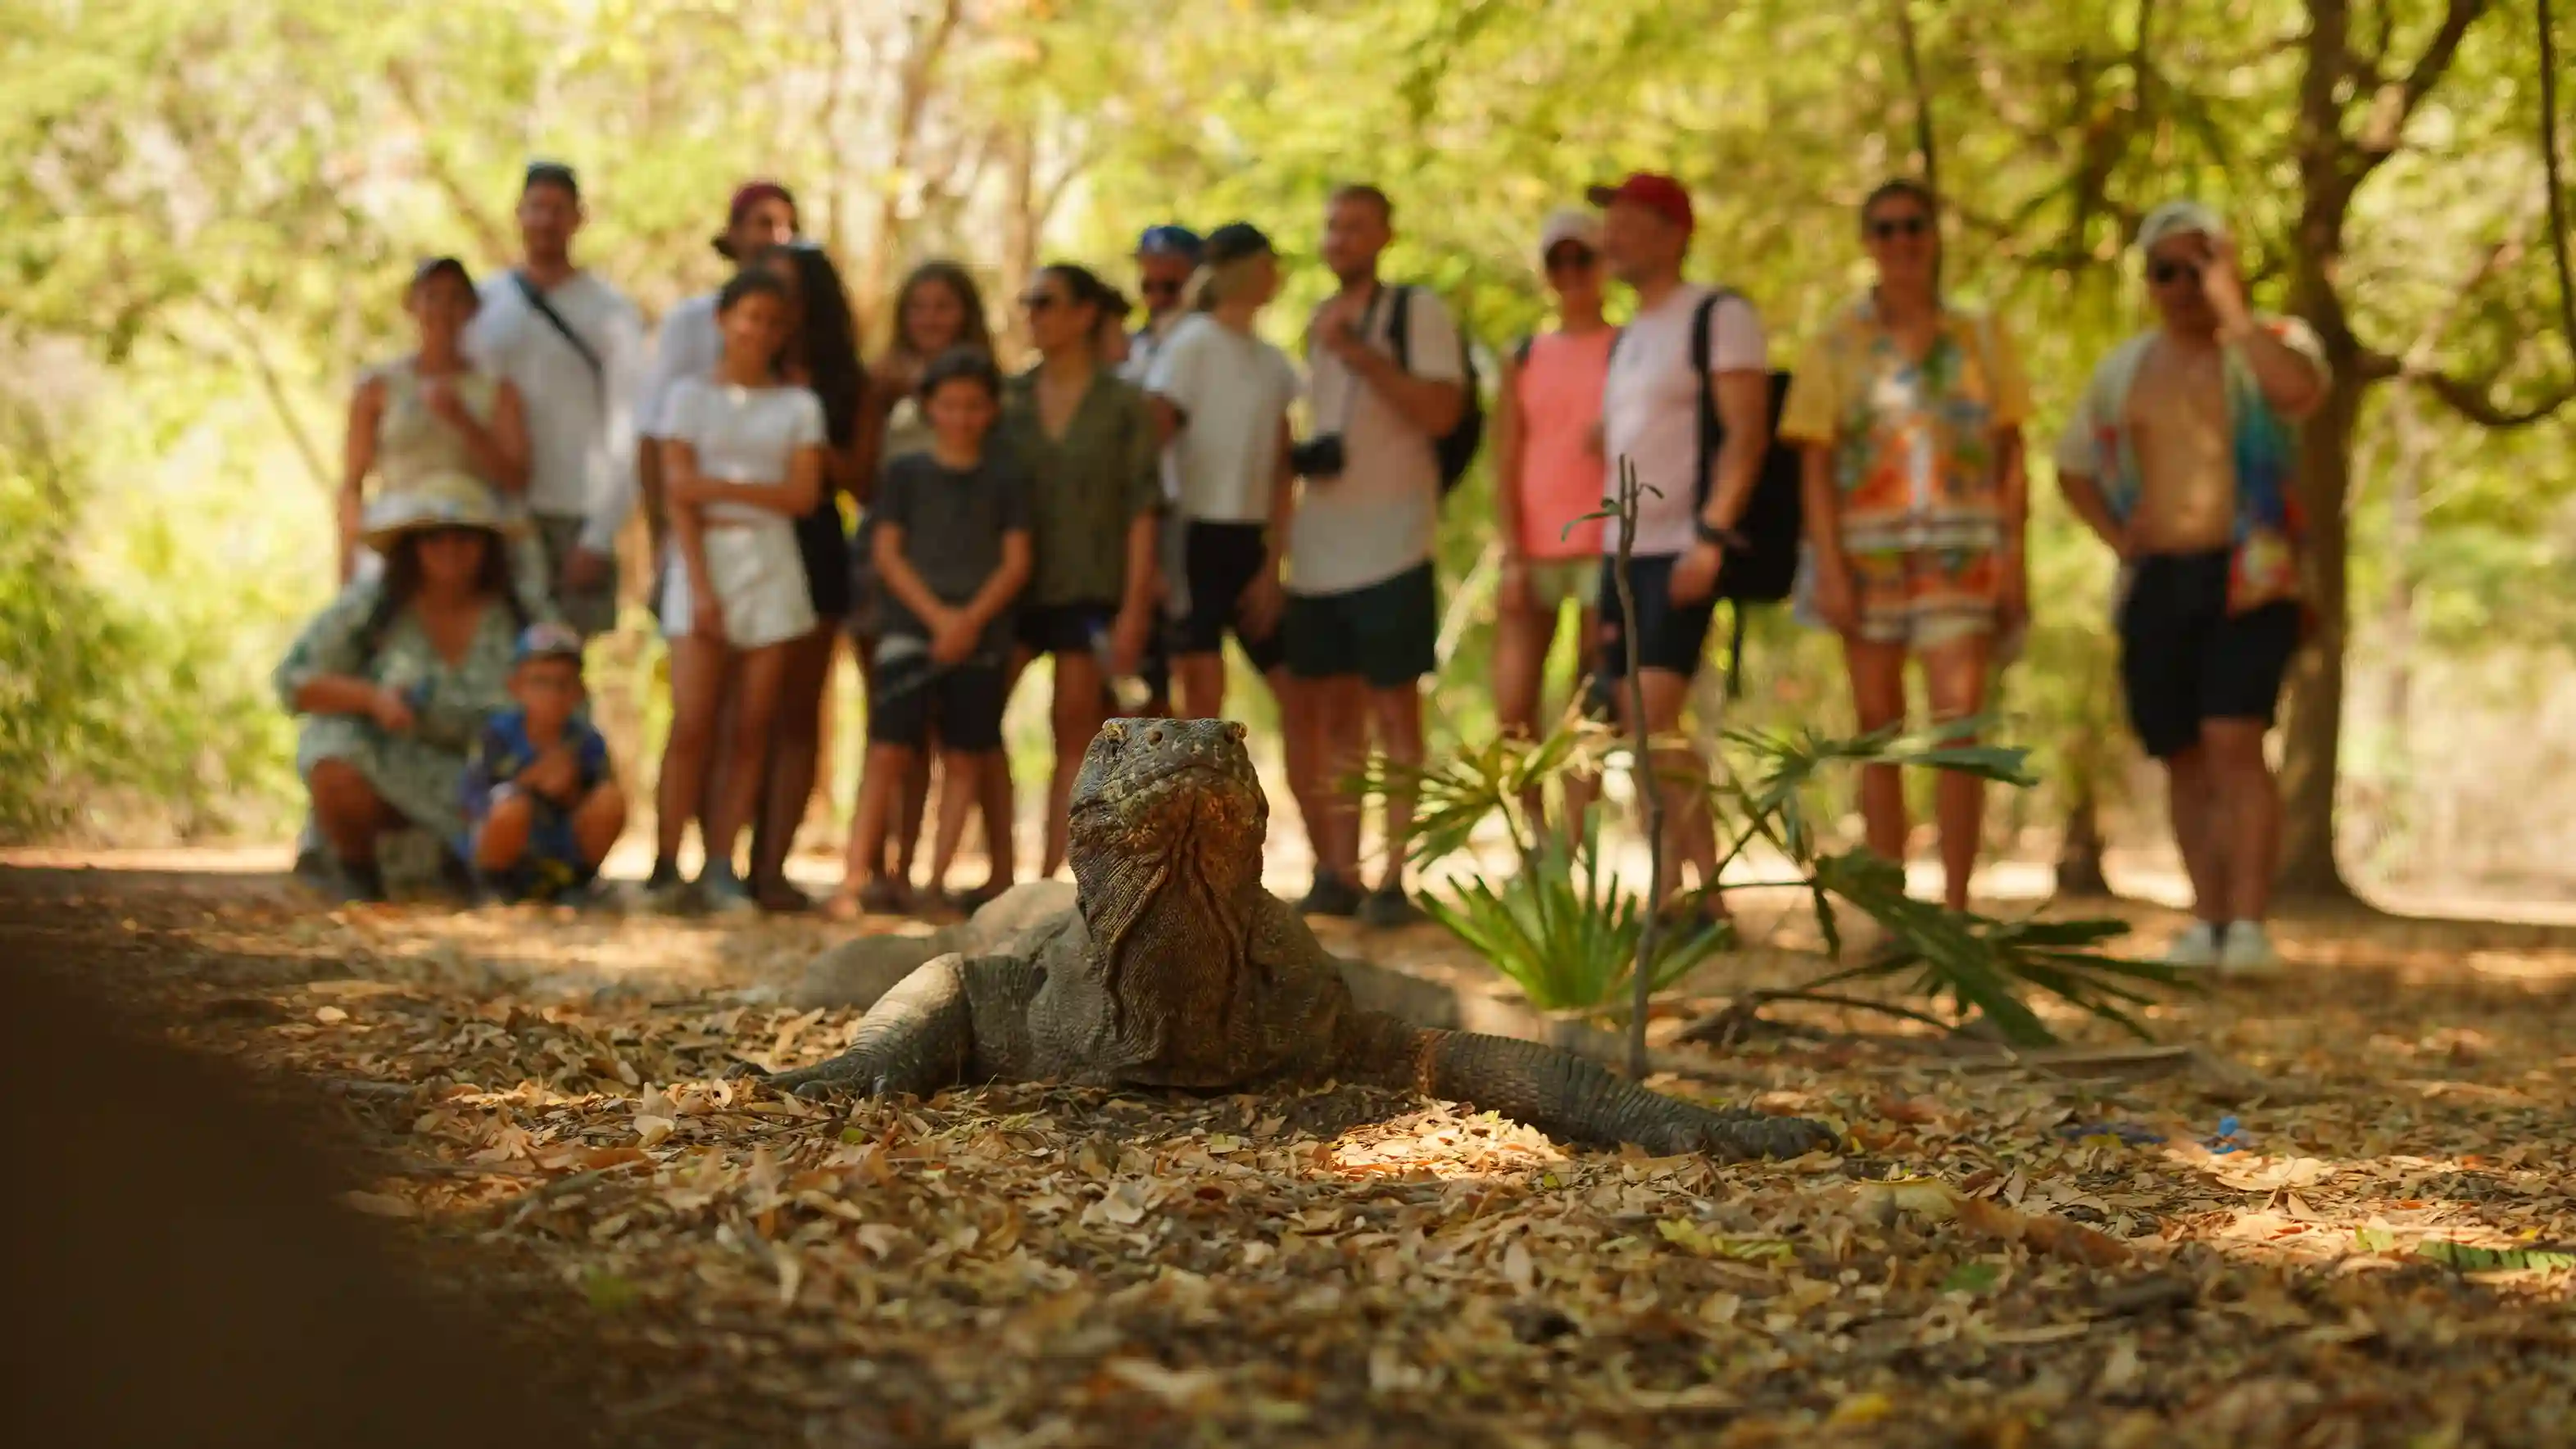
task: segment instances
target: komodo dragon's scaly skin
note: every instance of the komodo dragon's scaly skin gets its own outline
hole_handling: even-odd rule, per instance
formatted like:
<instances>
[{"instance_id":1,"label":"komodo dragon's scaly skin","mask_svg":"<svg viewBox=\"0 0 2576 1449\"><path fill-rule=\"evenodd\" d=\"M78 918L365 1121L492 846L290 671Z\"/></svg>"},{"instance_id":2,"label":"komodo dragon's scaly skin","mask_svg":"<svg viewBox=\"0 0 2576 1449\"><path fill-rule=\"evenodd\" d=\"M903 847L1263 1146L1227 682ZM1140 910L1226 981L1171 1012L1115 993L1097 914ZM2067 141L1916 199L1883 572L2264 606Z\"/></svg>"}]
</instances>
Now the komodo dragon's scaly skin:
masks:
<instances>
[{"instance_id":1,"label":"komodo dragon's scaly skin","mask_svg":"<svg viewBox=\"0 0 2576 1449\"><path fill-rule=\"evenodd\" d=\"M1296 913L1260 884L1268 805L1243 746L1244 728L1226 721L1111 720L1090 745L1071 802L1071 850L1079 907L1031 930L1009 954L938 957L908 975L864 1016L851 1049L826 1063L769 1078L771 1085L809 1097L841 1092L929 1094L957 1084L1012 1080L1234 1089L1331 1079L1402 1087L1500 1112L1562 1139L1605 1145L1631 1141L1653 1153L1702 1152L1725 1158L1796 1155L1833 1142L1820 1124L1753 1112L1712 1110L1647 1091L1567 1052L1530 1042L1417 1028L1388 1015L1358 1011L1336 965Z\"/></svg>"}]
</instances>

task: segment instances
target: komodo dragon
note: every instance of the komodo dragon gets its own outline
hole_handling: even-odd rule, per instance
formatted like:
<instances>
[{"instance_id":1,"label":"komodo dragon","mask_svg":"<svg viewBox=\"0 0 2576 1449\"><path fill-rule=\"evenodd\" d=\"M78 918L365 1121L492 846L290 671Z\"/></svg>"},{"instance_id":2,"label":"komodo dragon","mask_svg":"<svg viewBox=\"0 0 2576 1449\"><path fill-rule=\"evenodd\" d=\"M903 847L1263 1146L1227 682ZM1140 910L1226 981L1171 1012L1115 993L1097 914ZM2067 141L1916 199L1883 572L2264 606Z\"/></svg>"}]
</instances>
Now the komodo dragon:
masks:
<instances>
[{"instance_id":1,"label":"komodo dragon","mask_svg":"<svg viewBox=\"0 0 2576 1449\"><path fill-rule=\"evenodd\" d=\"M944 955L915 969L867 1011L847 1052L815 1066L767 1077L771 1086L811 1098L842 1092L927 1095L956 1084L1038 1080L1210 1090L1338 1080L1403 1088L1496 1111L1564 1140L1603 1145L1632 1142L1657 1155L1697 1151L1728 1159L1797 1155L1835 1140L1819 1123L1743 1110L1713 1110L1648 1091L1568 1052L1531 1042L1415 1027L1387 1014L1359 1011L1338 968L1295 911L1261 885L1268 805L1244 747L1244 727L1227 721L1122 719L1106 723L1088 748L1070 803L1070 857L1078 885L1077 906L1019 936L1006 954Z\"/></svg>"}]
</instances>

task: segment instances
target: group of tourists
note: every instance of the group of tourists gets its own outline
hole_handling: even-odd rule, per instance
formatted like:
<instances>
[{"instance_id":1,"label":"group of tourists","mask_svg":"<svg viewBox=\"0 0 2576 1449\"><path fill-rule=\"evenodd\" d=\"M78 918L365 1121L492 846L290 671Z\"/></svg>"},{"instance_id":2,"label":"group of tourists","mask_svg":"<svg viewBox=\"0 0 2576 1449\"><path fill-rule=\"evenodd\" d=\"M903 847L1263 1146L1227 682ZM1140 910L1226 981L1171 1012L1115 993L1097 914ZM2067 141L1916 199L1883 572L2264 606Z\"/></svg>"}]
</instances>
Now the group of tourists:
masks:
<instances>
[{"instance_id":1,"label":"group of tourists","mask_svg":"<svg viewBox=\"0 0 2576 1449\"><path fill-rule=\"evenodd\" d=\"M1224 714L1229 638L1278 701L1288 786L1316 859L1302 910L1393 926L1417 917L1403 872L1413 801L1393 770L1374 879L1363 865L1358 805L1338 784L1372 755L1417 766L1441 620L1433 546L1445 498L1489 435L1502 570L1492 683L1505 730L1538 730L1544 667L1561 627L1578 628L1590 707L1672 741L1666 767L1702 770L1682 721L1720 604L1780 599L1839 635L1862 728L1903 719L1907 660L1918 660L1938 719L1968 720L2027 615L2027 380L2004 323L1943 295L1936 197L1910 180L1877 188L1857 218L1877 278L1780 374L1753 300L1683 276L1696 213L1672 177L1637 173L1543 219L1530 258L1554 301L1554 325L1499 355L1489 423L1470 342L1437 293L1380 276L1397 208L1376 186L1343 185L1328 198L1318 254L1335 285L1304 325L1300 360L1262 336L1284 276L1278 248L1253 224L1145 229L1132 255L1137 297L1079 264L1041 267L1017 299L1031 356L1005 376L976 281L950 261L919 266L896 293L889 340L871 364L839 275L778 183L740 187L714 246L737 270L721 289L673 308L650 349L635 308L571 256L584 211L573 172L536 164L520 191L520 262L479 286L453 257L423 264L408 283L416 350L365 375L352 400L341 518L343 594L308 627L279 671L322 844L350 895L380 895L379 842L406 829L439 839L458 882L510 898L581 891L622 831L628 807L584 706L580 644L614 622L614 541L641 502L655 559L654 611L670 647L671 728L658 772L652 901L726 912L807 907L784 868L824 760L826 683L845 635L865 683L867 747L836 912L914 911L918 838L932 824L931 892L969 908L1013 879L1013 792L1000 721L1027 664L1052 658L1054 755L1039 872L1062 866L1073 773L1109 713ZM2261 746L2299 629L2290 469L2298 419L2323 397L2322 352L2303 325L2250 312L2222 219L2185 201L2151 213L2137 241L2159 322L2102 362L2054 453L2067 498L2122 561L2122 681L2141 742L2168 767L2176 832L2200 902L2176 961L2257 970L2279 809ZM1697 792L1675 791L1667 818L1675 914L1722 921L1716 836ZM1935 804L1949 905L1964 908L1983 815L1979 781L1945 772ZM1869 844L1900 859L1910 831L1896 771L1873 767L1861 795ZM969 816L980 815L991 876L947 893ZM1632 523L1599 516L1623 469L1641 485ZM694 823L706 863L686 882L678 860Z\"/></svg>"}]
</instances>

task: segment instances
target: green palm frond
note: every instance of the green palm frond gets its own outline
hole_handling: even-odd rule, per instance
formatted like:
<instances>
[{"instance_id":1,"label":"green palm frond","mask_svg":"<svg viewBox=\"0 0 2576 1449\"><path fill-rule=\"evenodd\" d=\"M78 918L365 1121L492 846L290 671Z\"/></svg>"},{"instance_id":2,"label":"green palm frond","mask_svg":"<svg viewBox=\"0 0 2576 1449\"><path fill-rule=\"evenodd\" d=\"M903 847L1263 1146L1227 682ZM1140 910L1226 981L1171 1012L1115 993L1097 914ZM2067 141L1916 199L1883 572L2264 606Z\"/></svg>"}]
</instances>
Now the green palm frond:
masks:
<instances>
[{"instance_id":1,"label":"green palm frond","mask_svg":"<svg viewBox=\"0 0 2576 1449\"><path fill-rule=\"evenodd\" d=\"M1424 911L1513 982L1534 1005L1547 1010L1616 1011L1632 980L1649 907L1598 862L1597 824L1589 817L1574 839L1544 834L1512 873L1498 882L1470 874L1421 896ZM1665 989L1720 952L1732 941L1730 928L1714 923L1690 934L1668 933L1660 937L1648 978L1653 989Z\"/></svg>"}]
</instances>

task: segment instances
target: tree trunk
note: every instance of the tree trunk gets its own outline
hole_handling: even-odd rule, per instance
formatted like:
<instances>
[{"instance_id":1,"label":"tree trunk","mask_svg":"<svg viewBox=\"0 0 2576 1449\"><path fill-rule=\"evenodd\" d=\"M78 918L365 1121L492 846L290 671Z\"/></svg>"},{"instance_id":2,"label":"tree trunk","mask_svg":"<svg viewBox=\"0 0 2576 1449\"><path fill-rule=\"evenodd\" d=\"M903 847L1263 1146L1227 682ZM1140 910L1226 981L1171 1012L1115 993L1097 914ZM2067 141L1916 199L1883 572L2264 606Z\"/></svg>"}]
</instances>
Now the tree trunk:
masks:
<instances>
[{"instance_id":1,"label":"tree trunk","mask_svg":"<svg viewBox=\"0 0 2576 1449\"><path fill-rule=\"evenodd\" d=\"M2311 631L2289 670L2281 779L2285 810L2278 891L2282 897L2310 902L2349 902L2355 895L2343 876L2335 853L2335 804L2346 671L2344 653L2348 628L2348 524L2346 514L2353 438L2366 383L2355 373L2360 360L2347 335L2326 341L2335 378L2324 405L2306 427L2299 481L2308 516L2301 561Z\"/></svg>"},{"instance_id":2,"label":"tree trunk","mask_svg":"<svg viewBox=\"0 0 2576 1449\"><path fill-rule=\"evenodd\" d=\"M2054 896L2059 899L2106 899L2113 895L2103 864L2105 843L2100 827L2098 798L2088 785L2071 801L2055 867Z\"/></svg>"},{"instance_id":3,"label":"tree trunk","mask_svg":"<svg viewBox=\"0 0 2576 1449\"><path fill-rule=\"evenodd\" d=\"M2278 894L2303 901L2349 901L2353 895L2337 864L2334 829L2348 614L2348 501L2354 436L2366 387L2361 348L2336 287L2344 228L2359 173L2350 166L2342 110L2349 69L2349 0L2309 0L2310 19L2294 136L2300 191L2297 225L2288 246L2291 308L2316 330L2333 376L2325 402L2304 427L2296 487L2307 525L2299 559L2310 630L2289 671L2281 782L2285 806Z\"/></svg>"}]
</instances>

